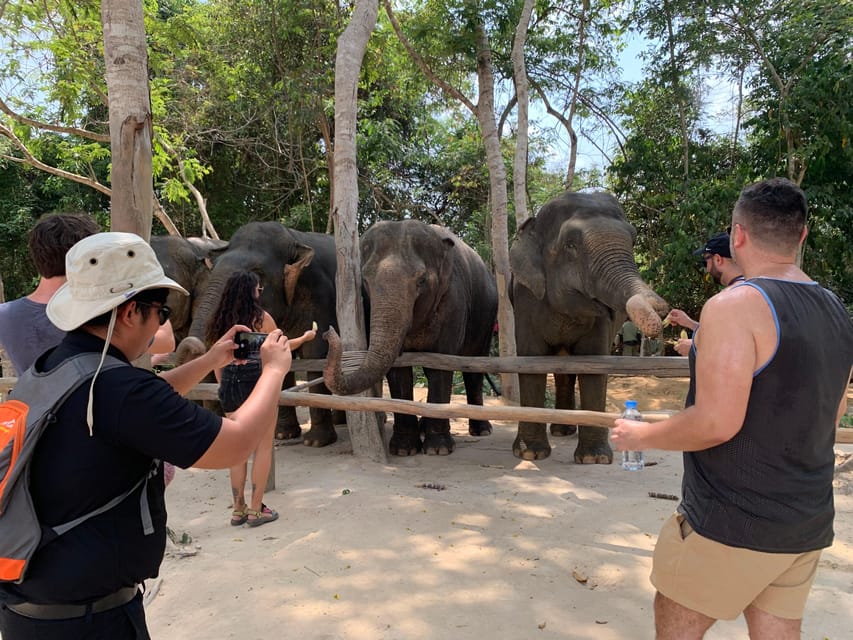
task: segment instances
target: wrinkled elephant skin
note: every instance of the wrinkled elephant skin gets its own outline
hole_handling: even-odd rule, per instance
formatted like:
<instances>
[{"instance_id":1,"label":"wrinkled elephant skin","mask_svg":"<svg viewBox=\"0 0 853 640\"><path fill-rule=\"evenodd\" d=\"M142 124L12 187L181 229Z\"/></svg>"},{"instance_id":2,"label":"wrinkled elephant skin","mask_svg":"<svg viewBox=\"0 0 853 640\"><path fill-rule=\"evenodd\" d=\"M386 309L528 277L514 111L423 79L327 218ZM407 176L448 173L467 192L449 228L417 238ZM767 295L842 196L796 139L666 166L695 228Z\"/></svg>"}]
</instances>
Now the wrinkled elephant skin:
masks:
<instances>
[{"instance_id":1,"label":"wrinkled elephant skin","mask_svg":"<svg viewBox=\"0 0 853 640\"><path fill-rule=\"evenodd\" d=\"M332 346L336 336L331 336L328 362L324 377L329 388L341 395L358 393L381 381L386 374L392 398L412 400L414 380L412 367L390 367L401 352L430 352L462 356L488 356L497 308L497 294L493 276L480 257L460 239L444 228L412 220L378 222L369 229L361 239L362 275L369 302L369 345L364 361L356 371L342 372L340 350ZM389 449L393 455L407 456L422 452L447 456L455 447L448 420L396 413ZM446 403L450 401L453 373L424 367L428 384L428 403ZM482 405L483 374L463 373L468 404ZM474 436L492 433L489 421L471 419L468 432Z\"/></svg>"},{"instance_id":2,"label":"wrinkled elephant skin","mask_svg":"<svg viewBox=\"0 0 853 640\"><path fill-rule=\"evenodd\" d=\"M529 219L520 226L510 250L510 260L513 276L511 291L515 316L518 356L579 355L609 355L612 341L627 314L646 336L657 336L662 327L661 317L667 314L668 305L641 279L633 257L633 246L636 234L615 198L607 193L567 193L546 204L535 217ZM575 409L574 382L577 376L580 392L580 409L599 411L605 410L607 375L584 374L576 376L556 375L556 405L557 409ZM611 464L613 457L607 429L580 425L574 458L577 463ZM515 456L528 460L546 459L552 451L544 424L521 421L513 447ZM523 406L544 407L546 374L522 374L520 378L520 401ZM572 430L560 425L552 425L552 435L567 434Z\"/></svg>"},{"instance_id":3,"label":"wrinkled elephant skin","mask_svg":"<svg viewBox=\"0 0 853 640\"><path fill-rule=\"evenodd\" d=\"M218 257L228 246L228 242L203 238L185 238L178 236L152 236L150 243L166 275L176 281L191 294L187 296L171 290L166 303L171 309L170 319L177 344L188 335L194 311L206 287L213 264Z\"/></svg>"},{"instance_id":4,"label":"wrinkled elephant skin","mask_svg":"<svg viewBox=\"0 0 853 640\"><path fill-rule=\"evenodd\" d=\"M312 327L313 322L322 327L337 326L335 284L336 261L334 239L331 235L292 230L276 222L251 222L239 228L230 239L227 250L219 256L210 274L207 288L195 311L189 334L203 339L210 314L217 308L225 282L234 271L249 270L258 274L263 290L260 303L286 335L296 337ZM333 422L333 412L327 409L310 408L311 427L303 437L303 445L318 447L336 442L337 436ZM294 406L281 406L275 434L278 439L298 438L302 434ZM307 359L324 359L328 349L324 340L313 340L304 344L295 354ZM292 373L285 378L284 387L293 387L295 378ZM324 385L315 385L312 392L329 393ZM319 377L321 372L308 372L309 380Z\"/></svg>"}]
</instances>

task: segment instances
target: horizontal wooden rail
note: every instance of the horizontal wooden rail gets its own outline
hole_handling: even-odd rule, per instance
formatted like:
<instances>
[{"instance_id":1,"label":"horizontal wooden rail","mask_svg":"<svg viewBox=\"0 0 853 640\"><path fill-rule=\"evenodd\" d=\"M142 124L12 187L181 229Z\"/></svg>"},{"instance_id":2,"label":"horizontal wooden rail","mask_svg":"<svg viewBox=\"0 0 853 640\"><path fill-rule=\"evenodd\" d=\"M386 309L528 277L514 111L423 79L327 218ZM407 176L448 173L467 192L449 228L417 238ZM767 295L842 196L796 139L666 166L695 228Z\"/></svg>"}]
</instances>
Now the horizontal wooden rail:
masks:
<instances>
[{"instance_id":1,"label":"horizontal wooden rail","mask_svg":"<svg viewBox=\"0 0 853 640\"><path fill-rule=\"evenodd\" d=\"M677 357L571 356L524 357L463 357L429 353L404 353L395 362L395 366L423 366L445 370L494 373L509 372L534 373L595 374L662 377L687 377L689 373L687 358ZM476 406L460 403L436 404L393 399L356 396L336 396L289 390L281 392L279 403L285 405L315 407L354 411L393 412L440 418L471 418L491 420L548 422L610 427L618 414L612 413L500 405ZM217 399L217 385L205 383L198 385L186 395L189 399L212 400ZM301 372L323 370L326 360L294 359L292 370ZM853 429L837 429L836 443L853 444ZM17 378L0 378L0 394L14 387ZM665 419L671 412L643 413L646 420L655 421ZM306 388L311 385L306 383L293 388Z\"/></svg>"},{"instance_id":2,"label":"horizontal wooden rail","mask_svg":"<svg viewBox=\"0 0 853 640\"><path fill-rule=\"evenodd\" d=\"M335 410L373 412L393 412L437 418L472 418L489 420L551 422L566 424L580 424L592 426L610 427L620 414L578 410L560 410L543 408L497 405L485 405L481 406L458 403L437 404L396 399L355 396L339 396L302 392L282 391L278 402L283 405L329 408ZM217 384L204 383L196 386L186 397L197 400L211 400L217 398ZM654 422L670 417L671 412L643 413L644 418Z\"/></svg>"},{"instance_id":3,"label":"horizontal wooden rail","mask_svg":"<svg viewBox=\"0 0 853 640\"><path fill-rule=\"evenodd\" d=\"M505 373L609 374L614 375L666 377L689 377L688 358L680 357L582 356L565 356L467 357L421 352L407 352L398 357L393 366L424 366L435 369L468 372ZM327 360L295 358L292 365L292 371L323 371Z\"/></svg>"}]
</instances>

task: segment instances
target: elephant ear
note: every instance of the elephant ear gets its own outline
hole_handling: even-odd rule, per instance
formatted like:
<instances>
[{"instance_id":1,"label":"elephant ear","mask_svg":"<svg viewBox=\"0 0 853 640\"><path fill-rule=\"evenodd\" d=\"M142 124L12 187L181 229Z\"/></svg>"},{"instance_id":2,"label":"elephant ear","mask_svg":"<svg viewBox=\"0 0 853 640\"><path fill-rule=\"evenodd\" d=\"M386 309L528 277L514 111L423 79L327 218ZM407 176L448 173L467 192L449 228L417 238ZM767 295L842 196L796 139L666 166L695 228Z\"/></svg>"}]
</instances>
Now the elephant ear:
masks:
<instances>
[{"instance_id":1,"label":"elephant ear","mask_svg":"<svg viewBox=\"0 0 853 640\"><path fill-rule=\"evenodd\" d=\"M454 260L448 258L452 253L456 245L455 237L445 228L435 225L429 225L436 229L436 234L440 241L440 249L435 257L438 259L438 275L439 289L441 296L449 288L452 277Z\"/></svg>"},{"instance_id":2,"label":"elephant ear","mask_svg":"<svg viewBox=\"0 0 853 640\"><path fill-rule=\"evenodd\" d=\"M304 244L297 244L295 248L296 250L296 261L285 265L283 272L284 289L286 301L288 305L293 304L296 286L302 271L312 262L314 255L314 249Z\"/></svg>"},{"instance_id":3,"label":"elephant ear","mask_svg":"<svg viewBox=\"0 0 853 640\"><path fill-rule=\"evenodd\" d=\"M543 261L543 247L536 231L535 218L528 218L519 228L514 241L510 250L510 264L513 277L532 292L537 299L543 299L546 291L545 275Z\"/></svg>"}]
</instances>

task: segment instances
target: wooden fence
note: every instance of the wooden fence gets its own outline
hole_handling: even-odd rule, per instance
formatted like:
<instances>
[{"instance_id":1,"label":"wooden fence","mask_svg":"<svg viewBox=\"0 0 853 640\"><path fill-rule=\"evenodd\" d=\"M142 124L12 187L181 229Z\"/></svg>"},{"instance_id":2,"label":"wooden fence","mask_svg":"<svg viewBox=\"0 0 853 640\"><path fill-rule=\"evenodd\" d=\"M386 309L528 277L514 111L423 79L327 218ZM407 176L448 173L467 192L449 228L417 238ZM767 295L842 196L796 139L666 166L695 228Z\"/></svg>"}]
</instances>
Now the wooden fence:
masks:
<instances>
[{"instance_id":1,"label":"wooden fence","mask_svg":"<svg viewBox=\"0 0 853 640\"><path fill-rule=\"evenodd\" d=\"M579 356L563 357L463 357L429 353L404 353L395 362L395 366L426 366L431 368L467 372L482 372L495 374L504 372L578 374L604 374L612 376L655 377L668 378L689 376L687 358L674 357ZM519 420L610 427L618 414L614 413L501 405L475 406L462 403L435 404L394 399L356 396L335 396L310 392L309 388L321 380L316 379L281 392L279 403L285 405L328 408L339 410L378 412L393 412L440 418L468 418L511 421ZM197 386L186 396L194 400L216 399L217 384L202 383ZM325 365L325 360L294 359L292 367L293 372L320 371ZM838 429L835 442L853 444L853 429ZM663 420L673 412L657 412L643 412L644 418L651 421ZM16 378L0 378L0 392L4 392L14 386Z\"/></svg>"}]
</instances>

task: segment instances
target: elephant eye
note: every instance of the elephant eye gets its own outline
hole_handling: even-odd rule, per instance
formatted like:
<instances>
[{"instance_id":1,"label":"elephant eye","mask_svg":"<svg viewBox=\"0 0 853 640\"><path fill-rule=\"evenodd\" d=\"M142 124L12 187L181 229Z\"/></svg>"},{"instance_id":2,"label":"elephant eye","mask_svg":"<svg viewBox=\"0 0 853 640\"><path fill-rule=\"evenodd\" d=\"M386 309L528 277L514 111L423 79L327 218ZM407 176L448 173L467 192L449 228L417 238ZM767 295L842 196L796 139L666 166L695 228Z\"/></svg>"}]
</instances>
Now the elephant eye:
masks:
<instances>
[{"instance_id":1,"label":"elephant eye","mask_svg":"<svg viewBox=\"0 0 853 640\"><path fill-rule=\"evenodd\" d=\"M416 283L419 288L423 287L427 284L427 280L426 276L423 276L423 275L418 278Z\"/></svg>"}]
</instances>

